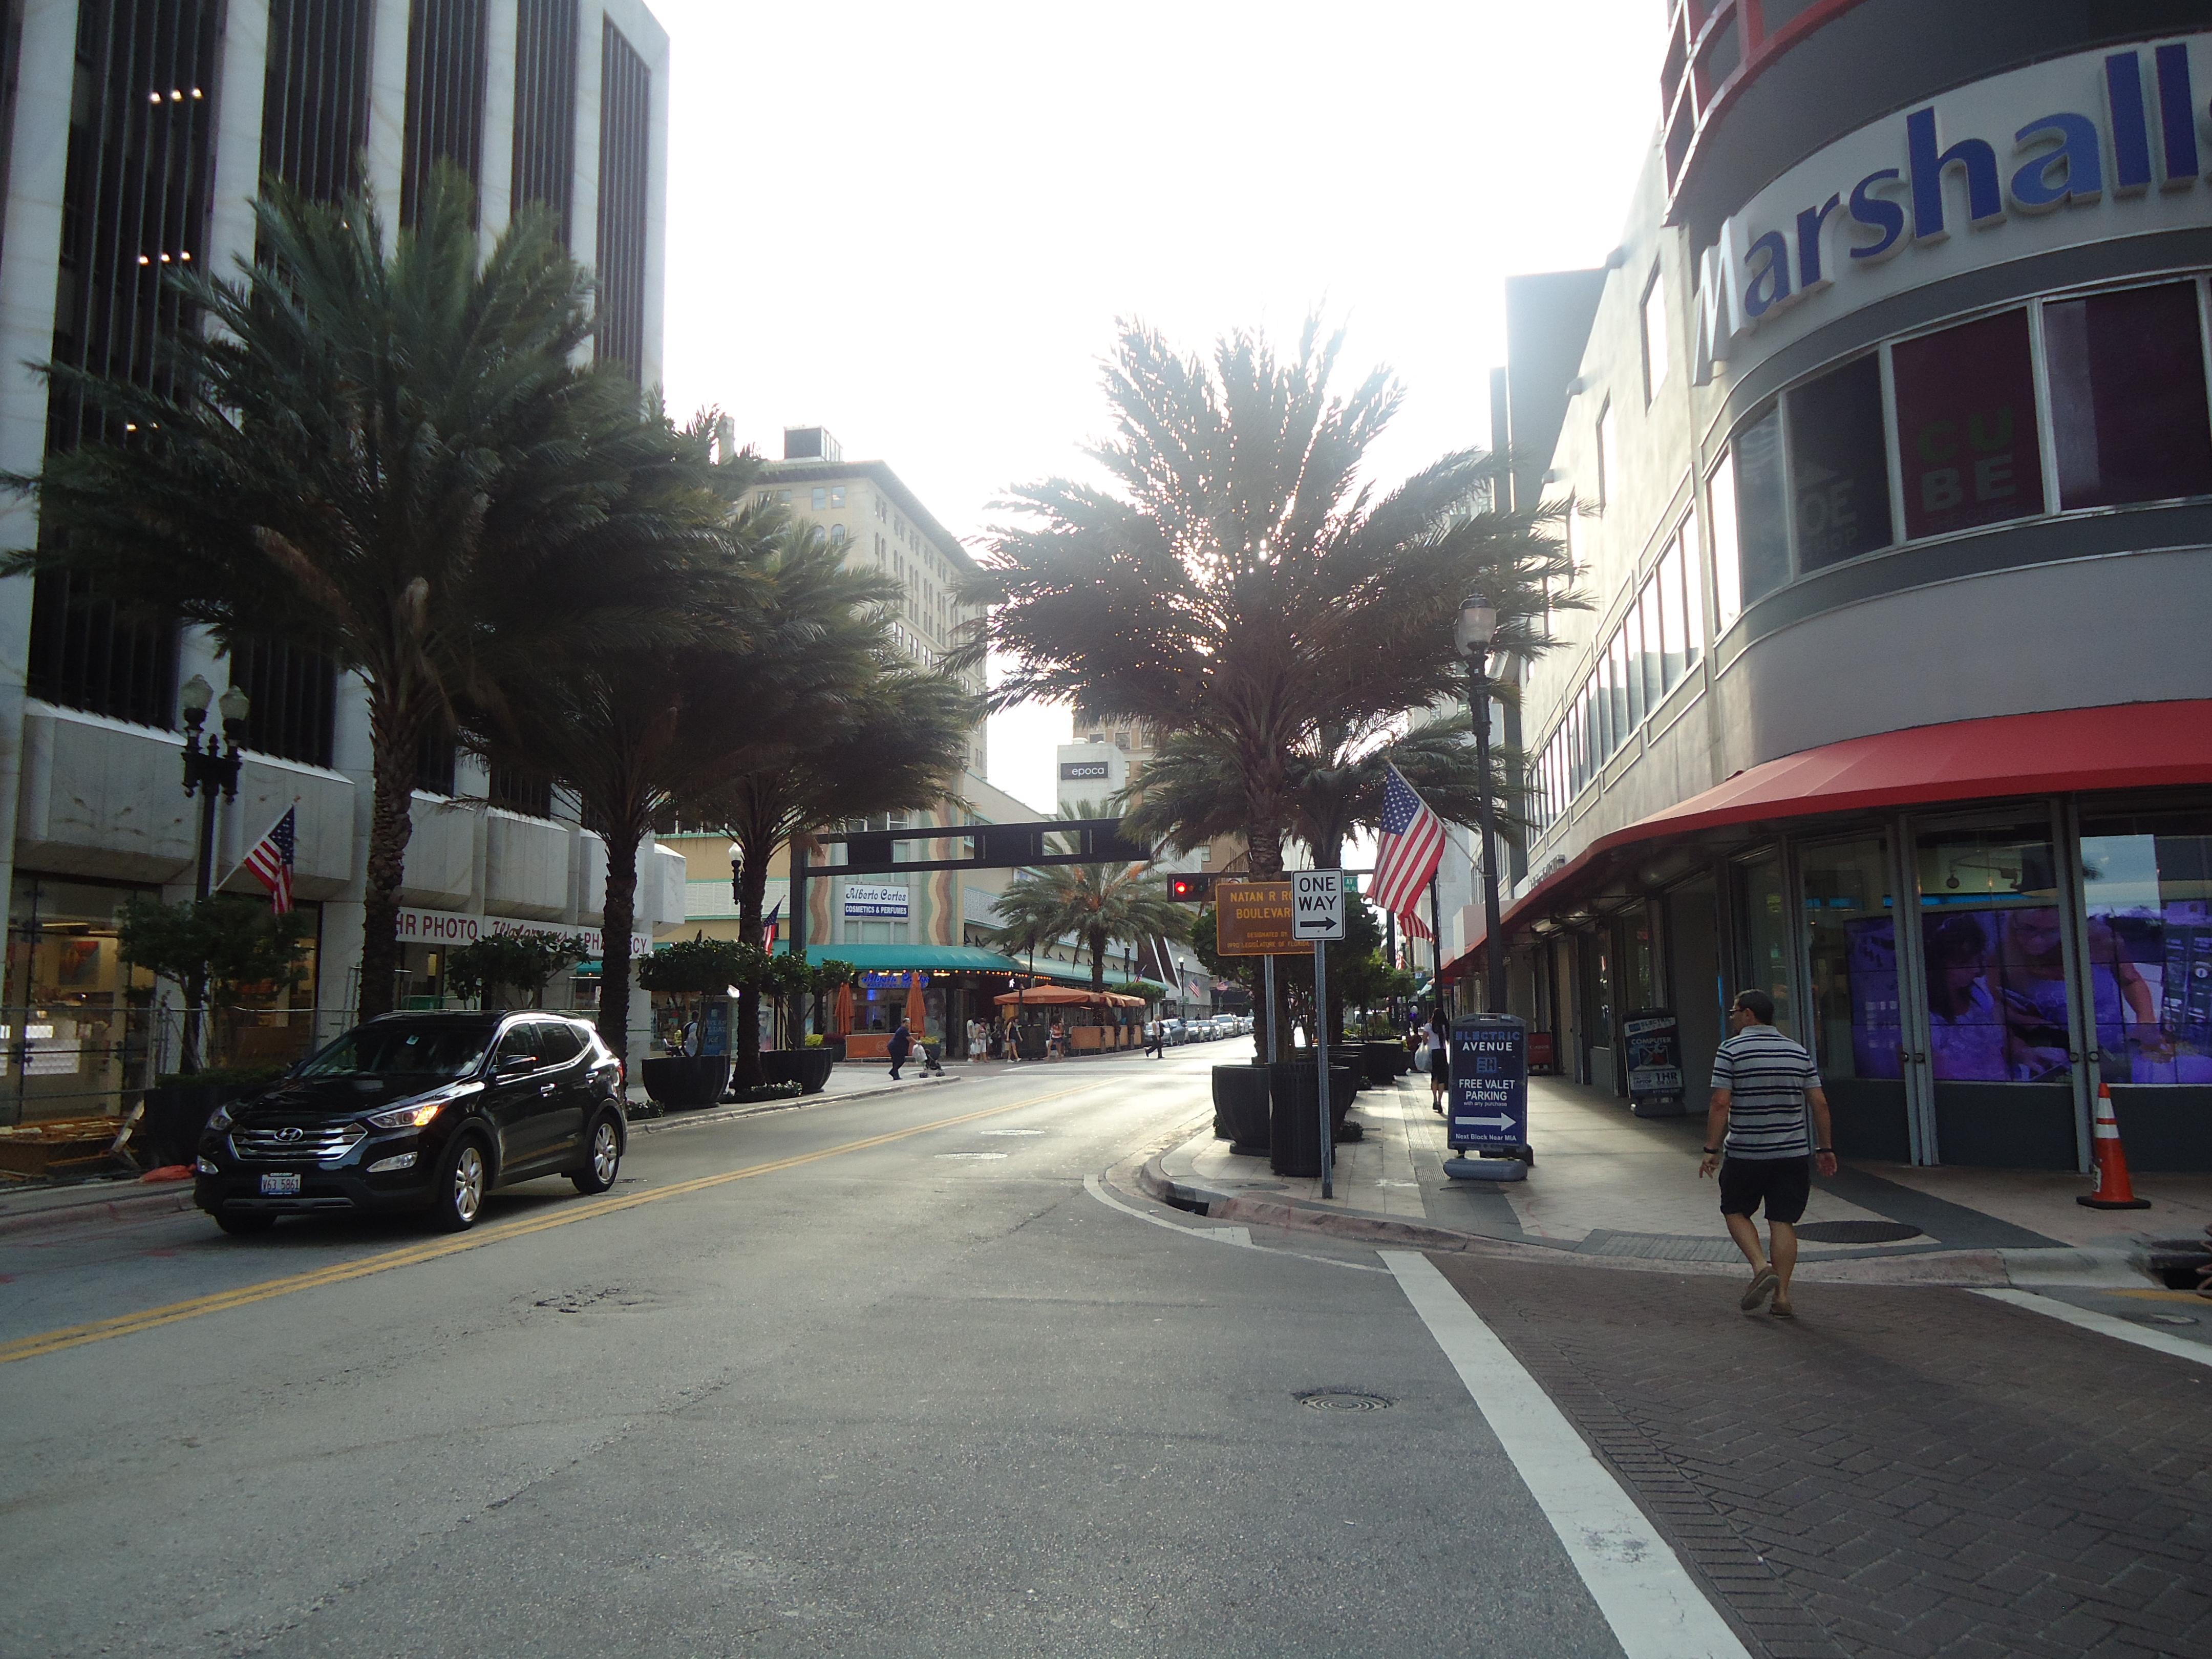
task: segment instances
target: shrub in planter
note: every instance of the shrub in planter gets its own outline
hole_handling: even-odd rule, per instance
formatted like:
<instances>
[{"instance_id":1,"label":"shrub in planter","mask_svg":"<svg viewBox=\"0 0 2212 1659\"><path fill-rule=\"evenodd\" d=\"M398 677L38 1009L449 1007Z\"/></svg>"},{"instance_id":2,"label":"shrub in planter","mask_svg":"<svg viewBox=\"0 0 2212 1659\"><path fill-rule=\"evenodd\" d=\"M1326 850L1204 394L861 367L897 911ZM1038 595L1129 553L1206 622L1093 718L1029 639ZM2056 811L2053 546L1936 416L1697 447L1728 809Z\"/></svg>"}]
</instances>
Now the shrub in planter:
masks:
<instances>
[{"instance_id":1,"label":"shrub in planter","mask_svg":"<svg viewBox=\"0 0 2212 1659\"><path fill-rule=\"evenodd\" d=\"M825 1089L835 1059L826 1045L800 1049L763 1050L758 1057L763 1077L769 1084L789 1086L811 1096Z\"/></svg>"},{"instance_id":2,"label":"shrub in planter","mask_svg":"<svg viewBox=\"0 0 2212 1659\"><path fill-rule=\"evenodd\" d=\"M771 1082L757 1088L734 1091L725 1098L730 1103L743 1104L796 1099L804 1092L797 1082ZM765 1051L762 1056L764 1061L768 1056Z\"/></svg>"}]
</instances>

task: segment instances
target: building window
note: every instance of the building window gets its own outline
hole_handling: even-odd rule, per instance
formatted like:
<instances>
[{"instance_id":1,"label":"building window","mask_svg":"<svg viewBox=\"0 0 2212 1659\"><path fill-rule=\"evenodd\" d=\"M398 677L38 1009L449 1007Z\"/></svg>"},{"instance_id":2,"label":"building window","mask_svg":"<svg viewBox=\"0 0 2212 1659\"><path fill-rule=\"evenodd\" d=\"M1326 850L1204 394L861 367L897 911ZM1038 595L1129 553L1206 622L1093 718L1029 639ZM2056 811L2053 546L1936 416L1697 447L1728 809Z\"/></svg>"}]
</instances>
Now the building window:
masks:
<instances>
[{"instance_id":1,"label":"building window","mask_svg":"<svg viewBox=\"0 0 2212 1659\"><path fill-rule=\"evenodd\" d=\"M830 488L829 495L830 498L829 504L832 508L842 509L846 506L846 487L842 485L834 485Z\"/></svg>"},{"instance_id":2,"label":"building window","mask_svg":"<svg viewBox=\"0 0 2212 1659\"><path fill-rule=\"evenodd\" d=\"M830 532L830 540L832 545L842 547L846 543L847 534L845 526L840 522L831 526Z\"/></svg>"},{"instance_id":3,"label":"building window","mask_svg":"<svg viewBox=\"0 0 2212 1659\"><path fill-rule=\"evenodd\" d=\"M2203 811L2084 819L2081 844L2090 974L2100 1077L2106 1084L2212 1085L2212 821Z\"/></svg>"},{"instance_id":4,"label":"building window","mask_svg":"<svg viewBox=\"0 0 2212 1659\"><path fill-rule=\"evenodd\" d=\"M1801 574L1887 546L1893 541L1887 447L1879 357L1870 355L1856 360L1788 393L1790 478L1795 504L1797 568Z\"/></svg>"},{"instance_id":5,"label":"building window","mask_svg":"<svg viewBox=\"0 0 2212 1659\"><path fill-rule=\"evenodd\" d=\"M489 765L487 796L490 805L520 814L543 818L552 817L552 786L550 778L508 763L495 761Z\"/></svg>"},{"instance_id":6,"label":"building window","mask_svg":"<svg viewBox=\"0 0 2212 1659\"><path fill-rule=\"evenodd\" d=\"M1724 617L1731 621L1746 605L1783 584L1789 574L1788 519L1784 483L1780 408L1772 404L1736 433L1723 468L1731 480L1725 514L1720 503L1717 472L1714 507L1717 536L1725 523L1731 542L1725 558L1717 548L1715 566L1733 570L1736 580L1723 587L1720 598Z\"/></svg>"},{"instance_id":7,"label":"building window","mask_svg":"<svg viewBox=\"0 0 2212 1659\"><path fill-rule=\"evenodd\" d=\"M263 104L261 165L264 173L276 176L312 198L328 201L345 195L359 186L358 163L368 143L372 0L272 0L268 16L269 30Z\"/></svg>"},{"instance_id":8,"label":"building window","mask_svg":"<svg viewBox=\"0 0 2212 1659\"><path fill-rule=\"evenodd\" d=\"M811 506L813 511L824 511L827 505L827 490L824 487L817 486L811 490Z\"/></svg>"},{"instance_id":9,"label":"building window","mask_svg":"<svg viewBox=\"0 0 2212 1659\"><path fill-rule=\"evenodd\" d=\"M787 506L790 505L792 499L792 491L788 489L781 489L776 493L776 498L778 504Z\"/></svg>"},{"instance_id":10,"label":"building window","mask_svg":"<svg viewBox=\"0 0 2212 1659\"><path fill-rule=\"evenodd\" d=\"M450 798L456 795L458 748L452 729L441 720L424 729L418 744L415 789Z\"/></svg>"},{"instance_id":11,"label":"building window","mask_svg":"<svg viewBox=\"0 0 2212 1659\"><path fill-rule=\"evenodd\" d=\"M1662 270L1656 264L1644 290L1641 307L1645 395L1648 404L1667 376L1669 364L1667 313Z\"/></svg>"},{"instance_id":12,"label":"building window","mask_svg":"<svg viewBox=\"0 0 2212 1659\"><path fill-rule=\"evenodd\" d=\"M599 283L597 357L622 364L636 382L643 379L652 87L650 70L614 24L603 19L602 69L596 272Z\"/></svg>"},{"instance_id":13,"label":"building window","mask_svg":"<svg viewBox=\"0 0 2212 1659\"><path fill-rule=\"evenodd\" d=\"M2045 304L2043 317L2061 506L2069 509L2106 507L2212 493L2212 428L2208 428L2205 375L2197 284L2171 283Z\"/></svg>"},{"instance_id":14,"label":"building window","mask_svg":"<svg viewBox=\"0 0 2212 1659\"><path fill-rule=\"evenodd\" d=\"M2044 499L2027 313L2014 310L1895 345L1893 371L1900 450L1904 465L1905 533L1914 539L2042 513Z\"/></svg>"},{"instance_id":15,"label":"building window","mask_svg":"<svg viewBox=\"0 0 2212 1659\"><path fill-rule=\"evenodd\" d=\"M571 247L579 25L577 0L519 0L514 82L514 114L512 149L512 198L516 209L538 204L550 210L556 218L562 247Z\"/></svg>"},{"instance_id":16,"label":"building window","mask_svg":"<svg viewBox=\"0 0 2212 1659\"><path fill-rule=\"evenodd\" d=\"M402 226L412 226L434 167L442 161L456 165L473 189L480 186L487 58L487 36L483 0L410 0L400 210Z\"/></svg>"},{"instance_id":17,"label":"building window","mask_svg":"<svg viewBox=\"0 0 2212 1659\"><path fill-rule=\"evenodd\" d=\"M240 641L231 650L231 678L250 698L244 746L256 751L317 766L330 767L333 760L336 671L331 659L307 648L276 641Z\"/></svg>"},{"instance_id":18,"label":"building window","mask_svg":"<svg viewBox=\"0 0 2212 1659\"><path fill-rule=\"evenodd\" d=\"M1597 471L1596 499L1601 507L1610 504L1613 490L1618 480L1618 462L1615 445L1616 426L1613 404L1609 398L1601 408L1595 427Z\"/></svg>"}]
</instances>

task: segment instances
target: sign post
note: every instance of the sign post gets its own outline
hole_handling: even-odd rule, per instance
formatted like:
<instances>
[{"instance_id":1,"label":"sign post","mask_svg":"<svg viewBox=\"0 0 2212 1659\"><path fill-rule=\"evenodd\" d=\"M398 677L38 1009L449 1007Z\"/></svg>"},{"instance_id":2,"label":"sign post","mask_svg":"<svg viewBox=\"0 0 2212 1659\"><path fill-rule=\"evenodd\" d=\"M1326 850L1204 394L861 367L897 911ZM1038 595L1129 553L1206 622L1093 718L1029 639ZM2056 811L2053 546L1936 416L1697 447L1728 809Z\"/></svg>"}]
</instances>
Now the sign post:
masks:
<instances>
[{"instance_id":1,"label":"sign post","mask_svg":"<svg viewBox=\"0 0 2212 1659\"><path fill-rule=\"evenodd\" d=\"M1277 1010L1274 956L1294 953L1298 947L1290 928L1293 908L1292 883L1288 880L1224 880L1216 884L1217 952L1223 956L1261 956L1266 1008L1263 1024L1267 1060L1271 1064L1282 1059Z\"/></svg>"},{"instance_id":2,"label":"sign post","mask_svg":"<svg viewBox=\"0 0 2212 1659\"><path fill-rule=\"evenodd\" d=\"M1346 930L1343 872L1340 869L1297 872L1291 876L1295 898L1292 931L1295 939L1313 943L1316 992L1322 1191L1324 1200L1333 1198L1334 1152L1328 1054L1329 1012L1326 981L1326 942L1344 938Z\"/></svg>"}]
</instances>

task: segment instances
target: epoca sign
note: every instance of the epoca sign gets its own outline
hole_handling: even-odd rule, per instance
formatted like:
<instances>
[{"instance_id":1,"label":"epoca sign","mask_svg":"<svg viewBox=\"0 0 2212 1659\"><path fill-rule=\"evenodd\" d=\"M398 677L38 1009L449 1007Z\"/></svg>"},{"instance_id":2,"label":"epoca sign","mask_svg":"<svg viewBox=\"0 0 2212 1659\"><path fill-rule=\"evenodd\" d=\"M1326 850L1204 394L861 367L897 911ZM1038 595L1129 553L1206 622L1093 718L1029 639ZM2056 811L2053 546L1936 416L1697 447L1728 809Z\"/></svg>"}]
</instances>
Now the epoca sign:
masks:
<instances>
[{"instance_id":1,"label":"epoca sign","mask_svg":"<svg viewBox=\"0 0 2212 1659\"><path fill-rule=\"evenodd\" d=\"M2201 187L2212 145L2197 88L2212 84L2212 33L2139 49L2076 54L1979 82L1855 132L1790 169L1729 220L1699 261L1695 378L1701 383L1723 362L1737 373L1806 329L1838 313L1944 277L2064 246L2212 223L2212 193Z\"/></svg>"}]
</instances>

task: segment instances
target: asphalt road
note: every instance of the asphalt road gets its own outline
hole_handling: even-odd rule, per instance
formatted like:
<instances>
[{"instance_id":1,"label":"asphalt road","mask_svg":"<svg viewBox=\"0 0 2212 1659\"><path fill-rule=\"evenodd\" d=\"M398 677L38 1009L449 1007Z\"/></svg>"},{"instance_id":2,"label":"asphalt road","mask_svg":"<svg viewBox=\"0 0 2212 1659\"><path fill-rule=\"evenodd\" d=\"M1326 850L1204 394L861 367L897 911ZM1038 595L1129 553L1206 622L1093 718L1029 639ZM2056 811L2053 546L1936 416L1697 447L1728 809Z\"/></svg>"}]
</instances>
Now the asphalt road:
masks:
<instances>
[{"instance_id":1,"label":"asphalt road","mask_svg":"<svg viewBox=\"0 0 2212 1659\"><path fill-rule=\"evenodd\" d=\"M1073 1063L635 1139L620 1188L596 1200L550 1182L496 1200L459 1245L394 1224L289 1221L263 1240L228 1240L197 1214L0 1240L0 1500L9 1540L0 1653L440 1655L1620 1654L1610 1626L1431 1329L1372 1250L1225 1249L1108 1205L1085 1182L1199 1113L1213 1048L1147 1060ZM1300 1395L1356 1389L1389 1403L1371 1410L1316 1410Z\"/></svg>"}]
</instances>

